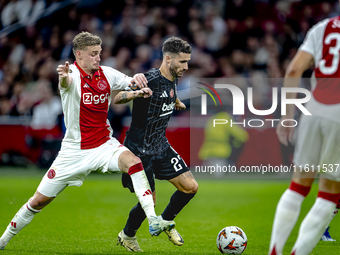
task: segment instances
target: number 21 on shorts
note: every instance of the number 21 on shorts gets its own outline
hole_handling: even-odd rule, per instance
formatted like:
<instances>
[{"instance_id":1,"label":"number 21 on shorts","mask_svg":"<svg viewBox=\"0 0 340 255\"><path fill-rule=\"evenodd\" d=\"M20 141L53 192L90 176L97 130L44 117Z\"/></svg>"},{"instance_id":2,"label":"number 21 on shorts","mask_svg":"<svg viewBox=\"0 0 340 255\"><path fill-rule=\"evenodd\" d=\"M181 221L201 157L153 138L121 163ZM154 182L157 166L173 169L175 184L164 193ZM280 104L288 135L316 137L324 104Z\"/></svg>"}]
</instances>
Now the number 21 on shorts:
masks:
<instances>
[{"instance_id":1,"label":"number 21 on shorts","mask_svg":"<svg viewBox=\"0 0 340 255\"><path fill-rule=\"evenodd\" d=\"M181 164L182 162L186 167L186 164L182 159L179 154L178 156L177 154L177 157L175 157L171 158L171 164L173 164L173 166L176 172L182 170L183 168Z\"/></svg>"}]
</instances>

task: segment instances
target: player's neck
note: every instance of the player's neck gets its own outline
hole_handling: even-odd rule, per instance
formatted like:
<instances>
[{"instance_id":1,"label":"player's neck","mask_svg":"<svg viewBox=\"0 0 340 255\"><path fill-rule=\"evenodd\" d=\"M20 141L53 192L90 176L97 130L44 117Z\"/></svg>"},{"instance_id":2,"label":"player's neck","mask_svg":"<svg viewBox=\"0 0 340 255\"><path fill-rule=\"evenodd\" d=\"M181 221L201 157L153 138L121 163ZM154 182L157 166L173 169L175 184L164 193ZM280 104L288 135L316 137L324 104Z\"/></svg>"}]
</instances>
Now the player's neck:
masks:
<instances>
[{"instance_id":1,"label":"player's neck","mask_svg":"<svg viewBox=\"0 0 340 255\"><path fill-rule=\"evenodd\" d=\"M161 75L165 77L167 79L171 81L174 81L175 80L175 76L174 78L170 73L169 69L163 62L161 66L159 69L161 73Z\"/></svg>"},{"instance_id":2,"label":"player's neck","mask_svg":"<svg viewBox=\"0 0 340 255\"><path fill-rule=\"evenodd\" d=\"M90 79L92 79L94 73L93 70L86 69L86 68L81 64L82 63L77 61L78 66L88 75L92 78Z\"/></svg>"}]
</instances>

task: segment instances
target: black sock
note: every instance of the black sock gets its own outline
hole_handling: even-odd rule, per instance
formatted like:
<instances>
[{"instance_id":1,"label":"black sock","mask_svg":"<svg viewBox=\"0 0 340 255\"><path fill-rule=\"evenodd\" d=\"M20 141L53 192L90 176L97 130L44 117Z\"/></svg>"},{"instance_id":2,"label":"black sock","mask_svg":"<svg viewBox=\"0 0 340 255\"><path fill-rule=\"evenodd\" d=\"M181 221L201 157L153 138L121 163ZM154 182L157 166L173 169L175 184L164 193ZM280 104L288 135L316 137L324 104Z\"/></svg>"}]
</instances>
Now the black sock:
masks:
<instances>
[{"instance_id":1,"label":"black sock","mask_svg":"<svg viewBox=\"0 0 340 255\"><path fill-rule=\"evenodd\" d=\"M137 231L145 219L146 217L144 210L142 208L140 203L138 203L132 208L129 214L129 217L126 224L124 228L124 232L127 236L132 237L134 237Z\"/></svg>"},{"instance_id":2,"label":"black sock","mask_svg":"<svg viewBox=\"0 0 340 255\"><path fill-rule=\"evenodd\" d=\"M176 190L178 191L175 191L171 198L169 203L165 209L162 214L163 219L166 220L173 220L177 215L190 200L194 197L196 193L189 193L189 194Z\"/></svg>"}]
</instances>

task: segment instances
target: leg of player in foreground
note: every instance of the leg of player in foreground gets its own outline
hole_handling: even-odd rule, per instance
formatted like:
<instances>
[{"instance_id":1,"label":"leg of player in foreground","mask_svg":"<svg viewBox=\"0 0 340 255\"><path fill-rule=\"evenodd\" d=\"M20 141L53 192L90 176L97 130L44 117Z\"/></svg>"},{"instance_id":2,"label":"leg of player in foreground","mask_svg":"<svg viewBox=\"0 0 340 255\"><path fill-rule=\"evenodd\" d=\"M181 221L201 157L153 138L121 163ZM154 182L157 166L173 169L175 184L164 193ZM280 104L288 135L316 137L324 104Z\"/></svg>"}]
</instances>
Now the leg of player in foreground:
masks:
<instances>
[{"instance_id":1,"label":"leg of player in foreground","mask_svg":"<svg viewBox=\"0 0 340 255\"><path fill-rule=\"evenodd\" d=\"M167 206L161 215L164 220L173 220L177 215L184 207L194 197L198 190L198 185L191 172L188 171L170 180L169 181L178 189L173 194ZM168 236L170 241L179 246L183 245L184 241L181 236L175 228L170 231L164 231Z\"/></svg>"},{"instance_id":2,"label":"leg of player in foreground","mask_svg":"<svg viewBox=\"0 0 340 255\"><path fill-rule=\"evenodd\" d=\"M340 192L340 182L333 181L322 177L320 177L319 188L318 196L313 206L306 216L301 224L297 240L292 250L292 255L306 255L310 254L320 239L320 237L324 231L328 224L332 218L332 214L334 211L339 200Z\"/></svg>"},{"instance_id":3,"label":"leg of player in foreground","mask_svg":"<svg viewBox=\"0 0 340 255\"><path fill-rule=\"evenodd\" d=\"M166 230L170 230L175 227L175 223L172 221L168 221L164 220L160 217L156 216L154 208L154 203L150 186L140 159L131 152L127 151L123 152L121 156L125 156L119 161L119 169L123 169L123 172L127 172L131 178L136 195L149 222L149 230L150 234L154 236L158 236L161 232ZM132 160L139 162L131 166L130 165Z\"/></svg>"},{"instance_id":4,"label":"leg of player in foreground","mask_svg":"<svg viewBox=\"0 0 340 255\"><path fill-rule=\"evenodd\" d=\"M140 202L149 222L149 230L151 235L157 235L165 230L171 230L176 224L172 221L166 221L156 216L154 209L154 205L150 190L150 187L144 171L143 167L139 158L129 151L125 151L120 154L118 161L118 166L120 170L129 174L132 180L132 182L136 191L136 195ZM59 185L53 184L49 184L42 181L34 195L26 204L24 204L14 217L0 239L0 249L4 249L8 242L26 226L31 222L36 213L40 212L49 203L69 185L65 184ZM38 191L42 184L44 184L44 192L45 194L50 192L51 195L45 196ZM110 160L109 169L116 168L115 163Z\"/></svg>"},{"instance_id":5,"label":"leg of player in foreground","mask_svg":"<svg viewBox=\"0 0 340 255\"><path fill-rule=\"evenodd\" d=\"M291 232L294 227L299 216L300 212L301 205L304 199L308 194L310 190L316 174L311 172L303 174L305 178L300 178L303 173L298 172L294 172L292 180L290 187L284 192L279 201L276 209L272 231L270 245L270 255L278 255L282 254L283 249L286 242Z\"/></svg>"},{"instance_id":6,"label":"leg of player in foreground","mask_svg":"<svg viewBox=\"0 0 340 255\"><path fill-rule=\"evenodd\" d=\"M269 255L281 255L285 244L291 232L295 225L300 213L301 204L309 192L314 179L313 177L314 173L304 173L306 178L296 178L302 174L300 173L294 173L291 185L282 196L277 206L273 226L271 237ZM317 200L307 216L305 218L300 228L299 237L294 247L293 252L294 255L307 254L314 248L331 219L335 207L339 198L340 188L336 186L336 182L323 178L320 178L320 186ZM304 246L300 246L302 242Z\"/></svg>"},{"instance_id":7,"label":"leg of player in foreground","mask_svg":"<svg viewBox=\"0 0 340 255\"><path fill-rule=\"evenodd\" d=\"M198 189L198 185L191 172L188 171L174 178L169 180L177 189L172 196L169 203L161 215L163 220L172 221L183 208L195 195ZM123 230L119 233L118 238L118 244L124 246L127 250L132 251L141 251L136 239L135 235L137 231L146 217L139 202L138 204L133 207L129 214L129 217L125 226ZM179 234L175 228L163 231L168 235L170 241L176 245L180 246L183 245L184 241L180 234ZM153 194L155 198L155 190Z\"/></svg>"},{"instance_id":8,"label":"leg of player in foreground","mask_svg":"<svg viewBox=\"0 0 340 255\"><path fill-rule=\"evenodd\" d=\"M326 229L321 238L322 241L337 241L331 237L329 232L330 226L329 228L329 224L328 224ZM333 212L331 220L332 222L332 220L338 212L340 208L340 201L337 202L336 210Z\"/></svg>"}]
</instances>

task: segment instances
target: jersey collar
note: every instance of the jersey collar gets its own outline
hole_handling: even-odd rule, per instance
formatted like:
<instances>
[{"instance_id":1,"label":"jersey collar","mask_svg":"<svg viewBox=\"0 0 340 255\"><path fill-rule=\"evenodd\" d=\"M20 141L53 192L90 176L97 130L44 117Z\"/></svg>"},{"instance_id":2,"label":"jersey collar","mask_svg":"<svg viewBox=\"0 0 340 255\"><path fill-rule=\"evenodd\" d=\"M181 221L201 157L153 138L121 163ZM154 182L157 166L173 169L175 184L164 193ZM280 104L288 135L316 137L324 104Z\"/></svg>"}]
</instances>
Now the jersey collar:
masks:
<instances>
[{"instance_id":1,"label":"jersey collar","mask_svg":"<svg viewBox=\"0 0 340 255\"><path fill-rule=\"evenodd\" d=\"M81 76L87 79L91 80L91 76L86 73L85 71L80 68L76 61L74 63L76 67L77 67L81 74ZM100 68L99 66L99 70L94 73L93 76L93 77L97 77L101 76L102 70L101 66Z\"/></svg>"}]
</instances>

